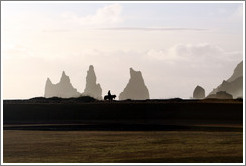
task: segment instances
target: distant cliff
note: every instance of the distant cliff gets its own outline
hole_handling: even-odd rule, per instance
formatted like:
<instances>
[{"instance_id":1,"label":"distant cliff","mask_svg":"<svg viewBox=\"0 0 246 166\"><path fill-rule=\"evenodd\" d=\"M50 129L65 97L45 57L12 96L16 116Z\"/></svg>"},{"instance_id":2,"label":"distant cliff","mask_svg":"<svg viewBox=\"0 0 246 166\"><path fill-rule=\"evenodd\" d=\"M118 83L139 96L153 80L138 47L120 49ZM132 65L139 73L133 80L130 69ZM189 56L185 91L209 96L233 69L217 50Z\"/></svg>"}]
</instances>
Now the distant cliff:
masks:
<instances>
[{"instance_id":1,"label":"distant cliff","mask_svg":"<svg viewBox=\"0 0 246 166\"><path fill-rule=\"evenodd\" d=\"M227 93L231 94L233 97L234 98L243 97L243 61L239 63L234 70L233 74L232 75L229 79L225 81L225 80L216 88L211 92L210 93L209 95L216 94L217 92L224 91Z\"/></svg>"},{"instance_id":2,"label":"distant cliff","mask_svg":"<svg viewBox=\"0 0 246 166\"><path fill-rule=\"evenodd\" d=\"M130 69L130 79L124 90L120 93L119 98L121 100L129 99L142 100L149 99L149 93L148 89L145 84L142 75L141 71L134 71L131 67Z\"/></svg>"},{"instance_id":3,"label":"distant cliff","mask_svg":"<svg viewBox=\"0 0 246 166\"><path fill-rule=\"evenodd\" d=\"M59 83L55 84L54 85L48 77L46 82L45 89L44 97L48 98L53 97L69 98L72 97L79 97L81 95L72 85L70 81L70 78L66 75L64 71L63 72Z\"/></svg>"}]
</instances>

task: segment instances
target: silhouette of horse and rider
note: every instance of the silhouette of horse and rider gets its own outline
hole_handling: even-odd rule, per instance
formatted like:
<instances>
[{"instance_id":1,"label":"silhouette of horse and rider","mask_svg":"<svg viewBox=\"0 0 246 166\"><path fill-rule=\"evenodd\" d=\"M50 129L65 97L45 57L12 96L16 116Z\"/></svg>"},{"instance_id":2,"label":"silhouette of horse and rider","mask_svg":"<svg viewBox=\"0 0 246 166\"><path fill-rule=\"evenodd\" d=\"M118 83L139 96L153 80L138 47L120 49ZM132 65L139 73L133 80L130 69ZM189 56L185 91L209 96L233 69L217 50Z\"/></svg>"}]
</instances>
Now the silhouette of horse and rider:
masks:
<instances>
[{"instance_id":1,"label":"silhouette of horse and rider","mask_svg":"<svg viewBox=\"0 0 246 166\"><path fill-rule=\"evenodd\" d=\"M104 100L108 100L111 101L116 98L116 95L111 95L111 93L109 89L108 93L109 94L104 96Z\"/></svg>"}]
</instances>

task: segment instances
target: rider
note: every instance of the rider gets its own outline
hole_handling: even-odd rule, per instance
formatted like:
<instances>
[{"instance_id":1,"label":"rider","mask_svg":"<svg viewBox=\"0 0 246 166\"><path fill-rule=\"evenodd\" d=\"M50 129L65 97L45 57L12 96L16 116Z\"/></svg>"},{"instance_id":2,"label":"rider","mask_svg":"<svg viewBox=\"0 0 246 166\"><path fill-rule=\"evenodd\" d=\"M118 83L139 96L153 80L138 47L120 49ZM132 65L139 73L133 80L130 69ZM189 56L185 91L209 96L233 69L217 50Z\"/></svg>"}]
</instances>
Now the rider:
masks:
<instances>
[{"instance_id":1,"label":"rider","mask_svg":"<svg viewBox=\"0 0 246 166\"><path fill-rule=\"evenodd\" d=\"M111 93L109 89L108 94L108 96L111 97Z\"/></svg>"}]
</instances>

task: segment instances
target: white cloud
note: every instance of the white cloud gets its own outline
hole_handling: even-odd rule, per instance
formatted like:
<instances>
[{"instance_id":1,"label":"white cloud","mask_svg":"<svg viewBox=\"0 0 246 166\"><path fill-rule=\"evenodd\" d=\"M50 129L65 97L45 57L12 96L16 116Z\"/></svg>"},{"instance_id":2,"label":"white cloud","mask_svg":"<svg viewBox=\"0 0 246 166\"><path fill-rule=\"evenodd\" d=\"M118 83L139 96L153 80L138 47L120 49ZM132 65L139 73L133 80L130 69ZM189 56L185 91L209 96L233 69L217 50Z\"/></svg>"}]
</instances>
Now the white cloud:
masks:
<instances>
[{"instance_id":1,"label":"white cloud","mask_svg":"<svg viewBox=\"0 0 246 166\"><path fill-rule=\"evenodd\" d=\"M229 21L235 22L239 22L243 23L243 5L242 5L238 6L238 8L233 12L235 13L232 13L231 17L230 15L228 19L230 20Z\"/></svg>"},{"instance_id":2,"label":"white cloud","mask_svg":"<svg viewBox=\"0 0 246 166\"><path fill-rule=\"evenodd\" d=\"M184 45L180 44L175 46L175 48L178 54L184 56L186 55L191 56L206 56L212 53L219 54L221 54L222 50L222 49L217 46L211 45L206 43L202 43L200 44L193 45L191 44L182 44Z\"/></svg>"},{"instance_id":3,"label":"white cloud","mask_svg":"<svg viewBox=\"0 0 246 166\"><path fill-rule=\"evenodd\" d=\"M80 16L73 12L66 12L62 14L62 17L68 21L73 23L78 24L82 26L90 27L99 26L104 26L113 25L122 22L123 20L121 17L121 13L122 9L121 5L117 4L112 4L99 9L98 9L94 15L89 15L84 17L80 17Z\"/></svg>"},{"instance_id":4,"label":"white cloud","mask_svg":"<svg viewBox=\"0 0 246 166\"><path fill-rule=\"evenodd\" d=\"M206 43L201 43L199 44L178 44L173 46L166 50L149 50L146 54L148 58L151 58L159 60L181 61L191 61L195 62L199 61L208 62L208 63L214 61L214 62L225 61L234 61L240 60L236 58L243 53L241 53L236 51L232 52L228 52L223 49L219 46Z\"/></svg>"},{"instance_id":5,"label":"white cloud","mask_svg":"<svg viewBox=\"0 0 246 166\"><path fill-rule=\"evenodd\" d=\"M219 14L224 14L228 11L224 8L219 8L218 11Z\"/></svg>"},{"instance_id":6,"label":"white cloud","mask_svg":"<svg viewBox=\"0 0 246 166\"><path fill-rule=\"evenodd\" d=\"M5 9L2 13L3 14L3 18L1 22L2 24L2 29L5 33L9 33L8 35L24 34L29 36L33 33L40 32L40 31L45 32L68 32L75 29L86 28L105 27L117 25L117 24L122 22L123 18L121 17L122 7L120 4L111 4L99 9L93 14L85 16L81 16L73 11L64 12L57 15L39 11L33 12L27 10L25 11L20 9L13 12L10 10Z\"/></svg>"},{"instance_id":7,"label":"white cloud","mask_svg":"<svg viewBox=\"0 0 246 166\"><path fill-rule=\"evenodd\" d=\"M34 52L32 48L25 46L22 44L16 44L12 45L6 45L2 51L3 51L3 53L2 57L4 58L19 57L17 56L22 57L29 57L34 55Z\"/></svg>"},{"instance_id":8,"label":"white cloud","mask_svg":"<svg viewBox=\"0 0 246 166\"><path fill-rule=\"evenodd\" d=\"M129 31L205 31L208 29L200 28L188 28L182 27L184 28L167 27L115 27L111 28L98 28L98 30L108 30Z\"/></svg>"}]
</instances>

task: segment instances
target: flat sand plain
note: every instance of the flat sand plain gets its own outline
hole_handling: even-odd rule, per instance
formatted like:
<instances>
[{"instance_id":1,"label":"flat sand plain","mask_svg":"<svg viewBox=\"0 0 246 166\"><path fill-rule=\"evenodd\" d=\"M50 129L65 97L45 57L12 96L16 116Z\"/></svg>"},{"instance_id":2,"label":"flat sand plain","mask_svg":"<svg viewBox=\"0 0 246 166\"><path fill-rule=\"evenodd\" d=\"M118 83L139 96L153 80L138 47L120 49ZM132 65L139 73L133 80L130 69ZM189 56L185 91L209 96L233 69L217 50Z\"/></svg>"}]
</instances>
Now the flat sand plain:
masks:
<instances>
[{"instance_id":1,"label":"flat sand plain","mask_svg":"<svg viewBox=\"0 0 246 166\"><path fill-rule=\"evenodd\" d=\"M234 132L223 132L191 131L34 131L12 130L4 130L3 149L3 162L6 163L243 163L243 133L238 131Z\"/></svg>"}]
</instances>

